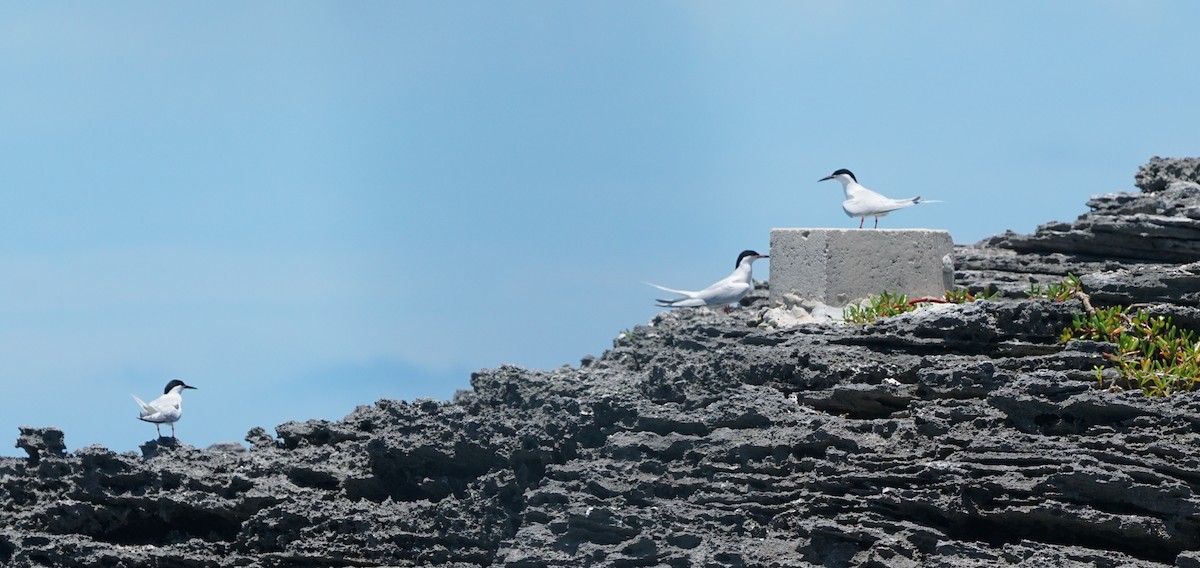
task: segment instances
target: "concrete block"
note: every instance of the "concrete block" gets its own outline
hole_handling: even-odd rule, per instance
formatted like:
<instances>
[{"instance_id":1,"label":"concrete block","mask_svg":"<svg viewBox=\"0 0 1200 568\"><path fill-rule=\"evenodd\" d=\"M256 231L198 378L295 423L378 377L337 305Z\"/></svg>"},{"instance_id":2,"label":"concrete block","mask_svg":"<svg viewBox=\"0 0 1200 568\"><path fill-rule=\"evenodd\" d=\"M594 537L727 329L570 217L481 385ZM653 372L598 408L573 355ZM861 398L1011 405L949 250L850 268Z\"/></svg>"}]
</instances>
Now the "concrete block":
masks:
<instances>
[{"instance_id":1,"label":"concrete block","mask_svg":"<svg viewBox=\"0 0 1200 568\"><path fill-rule=\"evenodd\" d=\"M770 300L773 305L781 303L785 295L790 293L831 306L841 306L884 291L908 294L910 298L927 295L940 296L953 285L953 269L949 264L953 250L953 240L947 231L919 229L857 229L777 228L770 231Z\"/></svg>"}]
</instances>

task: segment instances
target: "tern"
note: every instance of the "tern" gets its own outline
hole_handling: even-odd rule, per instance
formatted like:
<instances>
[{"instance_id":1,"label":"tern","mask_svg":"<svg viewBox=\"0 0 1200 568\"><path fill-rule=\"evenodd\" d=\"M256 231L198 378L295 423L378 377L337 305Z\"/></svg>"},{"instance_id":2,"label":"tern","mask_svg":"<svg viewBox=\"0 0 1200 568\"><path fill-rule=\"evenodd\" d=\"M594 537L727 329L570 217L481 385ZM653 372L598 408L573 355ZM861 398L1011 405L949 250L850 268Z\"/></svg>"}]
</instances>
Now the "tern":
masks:
<instances>
[{"instance_id":1,"label":"tern","mask_svg":"<svg viewBox=\"0 0 1200 568\"><path fill-rule=\"evenodd\" d=\"M735 303L748 293L753 287L752 278L752 265L755 260L770 257L758 253L752 250L745 250L739 254L734 272L727 277L700 291L687 291L668 288L647 282L646 284L667 292L678 294L685 297L672 300L657 299L657 306L671 308L719 305L726 305L727 312L729 304Z\"/></svg>"},{"instance_id":2,"label":"tern","mask_svg":"<svg viewBox=\"0 0 1200 568\"><path fill-rule=\"evenodd\" d=\"M175 438L174 423L181 417L182 411L181 407L182 399L181 392L185 389L196 389L196 387L188 386L182 380L174 379L169 382L164 389L164 394L149 403L143 401L135 395L131 395L140 407L139 419L148 422L155 423L158 434L161 439L160 425L165 422L171 425L172 438Z\"/></svg>"},{"instance_id":3,"label":"tern","mask_svg":"<svg viewBox=\"0 0 1200 568\"><path fill-rule=\"evenodd\" d=\"M924 200L919 196L906 199L892 199L875 192L858 183L853 173L847 169L839 169L832 174L819 180L823 181L835 179L842 184L846 198L843 204L843 209L848 216L860 218L860 228L862 228L866 217L871 216L875 218L875 228L878 228L878 219L893 211L913 206L919 203L928 203L941 202L937 200Z\"/></svg>"}]
</instances>

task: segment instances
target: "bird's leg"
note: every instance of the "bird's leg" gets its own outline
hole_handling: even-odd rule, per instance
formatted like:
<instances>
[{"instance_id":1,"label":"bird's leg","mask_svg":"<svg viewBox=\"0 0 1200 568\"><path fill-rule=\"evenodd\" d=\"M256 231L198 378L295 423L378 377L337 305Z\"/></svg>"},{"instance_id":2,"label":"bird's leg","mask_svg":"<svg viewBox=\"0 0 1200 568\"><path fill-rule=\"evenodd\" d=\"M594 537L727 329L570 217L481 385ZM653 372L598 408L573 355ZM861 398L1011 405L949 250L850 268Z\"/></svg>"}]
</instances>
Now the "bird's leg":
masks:
<instances>
[{"instance_id":1,"label":"bird's leg","mask_svg":"<svg viewBox=\"0 0 1200 568\"><path fill-rule=\"evenodd\" d=\"M865 216L861 218L860 219L860 229L864 227L863 226L865 222Z\"/></svg>"},{"instance_id":2,"label":"bird's leg","mask_svg":"<svg viewBox=\"0 0 1200 568\"><path fill-rule=\"evenodd\" d=\"M875 219L874 228L878 229L878 221L879 217L876 216Z\"/></svg>"},{"instance_id":3,"label":"bird's leg","mask_svg":"<svg viewBox=\"0 0 1200 568\"><path fill-rule=\"evenodd\" d=\"M163 437L161 436L160 425L157 423L155 423L156 428L156 432L159 438Z\"/></svg>"},{"instance_id":4,"label":"bird's leg","mask_svg":"<svg viewBox=\"0 0 1200 568\"><path fill-rule=\"evenodd\" d=\"M171 423L171 426L172 438L177 440L175 432L174 423Z\"/></svg>"}]
</instances>

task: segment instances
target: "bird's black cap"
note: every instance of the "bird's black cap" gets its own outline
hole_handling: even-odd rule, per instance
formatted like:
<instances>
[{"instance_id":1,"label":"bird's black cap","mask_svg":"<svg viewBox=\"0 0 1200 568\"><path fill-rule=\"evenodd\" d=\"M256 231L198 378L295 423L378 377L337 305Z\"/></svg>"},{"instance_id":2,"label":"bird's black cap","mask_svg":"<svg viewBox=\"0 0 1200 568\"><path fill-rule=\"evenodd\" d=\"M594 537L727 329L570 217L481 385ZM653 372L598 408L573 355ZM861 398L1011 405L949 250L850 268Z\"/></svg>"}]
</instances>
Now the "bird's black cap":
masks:
<instances>
[{"instance_id":1,"label":"bird's black cap","mask_svg":"<svg viewBox=\"0 0 1200 568\"><path fill-rule=\"evenodd\" d=\"M182 381L177 379L172 379L166 386L164 390L164 394L170 393L171 389L177 386L183 386L184 389L197 389L194 387L187 385Z\"/></svg>"},{"instance_id":2,"label":"bird's black cap","mask_svg":"<svg viewBox=\"0 0 1200 568\"><path fill-rule=\"evenodd\" d=\"M830 175L817 181L823 181L831 179L840 174L844 174L849 175L856 183L857 180L854 174L850 170L842 168L837 170Z\"/></svg>"},{"instance_id":3,"label":"bird's black cap","mask_svg":"<svg viewBox=\"0 0 1200 568\"><path fill-rule=\"evenodd\" d=\"M747 257L764 258L769 257L766 255L762 255L753 250L745 250L740 253L735 264L735 267L739 266L742 260Z\"/></svg>"}]
</instances>

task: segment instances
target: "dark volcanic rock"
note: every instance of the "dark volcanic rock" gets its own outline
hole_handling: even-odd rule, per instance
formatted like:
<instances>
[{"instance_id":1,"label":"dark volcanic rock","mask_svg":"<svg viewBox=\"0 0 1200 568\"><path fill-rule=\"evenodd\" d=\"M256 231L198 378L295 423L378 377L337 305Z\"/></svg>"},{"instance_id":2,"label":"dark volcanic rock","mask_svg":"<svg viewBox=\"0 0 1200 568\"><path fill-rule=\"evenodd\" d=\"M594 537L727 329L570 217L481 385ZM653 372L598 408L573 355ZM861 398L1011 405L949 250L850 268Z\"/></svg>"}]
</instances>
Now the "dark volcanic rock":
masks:
<instances>
[{"instance_id":1,"label":"dark volcanic rock","mask_svg":"<svg viewBox=\"0 0 1200 568\"><path fill-rule=\"evenodd\" d=\"M1098 389L1092 368L1106 363L1107 343L1057 343L1058 332L1082 309L1081 303L1023 299L1031 277L1046 283L1075 272L1098 303L1148 302L1156 312L1197 320L1197 265L1144 257L1137 266L1077 243L1106 238L1088 218L1054 233L1092 231L1092 237L1008 236L959 250L959 283L973 288L998 287L1007 296L999 301L932 306L871 325L814 324L781 329L760 328L766 295L756 292L731 314L699 309L665 313L615 340L613 348L574 367L537 371L508 366L477 373L453 402L381 400L338 421L288 422L271 434L259 427L247 434L250 452L154 442L139 456L90 446L65 455L60 432L22 429L21 443L30 459L0 459L0 564L15 566L821 566L1200 566L1200 397L1183 393L1164 399ZM1160 187L1154 214L1139 200L1112 197L1088 214L1126 223L1163 223L1137 215L1186 217L1188 196ZM1009 245L1041 239L1042 246Z\"/></svg>"},{"instance_id":2,"label":"dark volcanic rock","mask_svg":"<svg viewBox=\"0 0 1200 568\"><path fill-rule=\"evenodd\" d=\"M64 432L56 428L45 428L19 427L20 435L15 446L26 451L31 463L37 464L43 455L54 456L62 456L65 452Z\"/></svg>"},{"instance_id":3,"label":"dark volcanic rock","mask_svg":"<svg viewBox=\"0 0 1200 568\"><path fill-rule=\"evenodd\" d=\"M1137 263L1171 263L1200 261L1200 175L1200 159L1168 160L1157 158L1139 170L1136 183L1147 190L1142 193L1120 193L1095 196L1087 203L1091 210L1072 223L1053 222L1040 226L1033 235L1020 235L1010 232L984 241L990 246L1022 252L1059 253L1082 260L1116 259Z\"/></svg>"},{"instance_id":4,"label":"dark volcanic rock","mask_svg":"<svg viewBox=\"0 0 1200 568\"><path fill-rule=\"evenodd\" d=\"M1179 181L1190 182L1195 182L1200 179L1200 158L1193 158L1173 159L1157 157L1153 157L1149 162L1141 167L1135 176L1135 186L1147 193L1159 192L1167 188L1171 183Z\"/></svg>"},{"instance_id":5,"label":"dark volcanic rock","mask_svg":"<svg viewBox=\"0 0 1200 568\"><path fill-rule=\"evenodd\" d=\"M1069 274L1080 275L1101 303L1147 303L1164 302L1194 306L1200 304L1198 270L1200 252L1200 159L1156 159L1139 170L1135 183L1147 191L1140 193L1123 193L1095 196L1087 203L1091 210L1072 223L1055 222L1040 226L1033 235L1021 235L1010 232L987 239L975 245L955 247L956 283L974 290L994 289L1009 297L1022 297L1032 282L1057 282Z\"/></svg>"}]
</instances>

